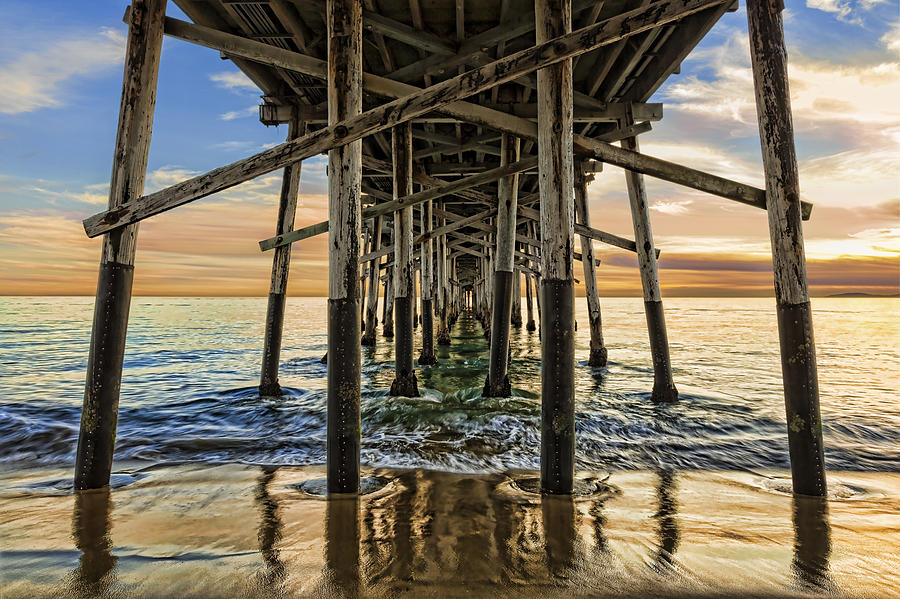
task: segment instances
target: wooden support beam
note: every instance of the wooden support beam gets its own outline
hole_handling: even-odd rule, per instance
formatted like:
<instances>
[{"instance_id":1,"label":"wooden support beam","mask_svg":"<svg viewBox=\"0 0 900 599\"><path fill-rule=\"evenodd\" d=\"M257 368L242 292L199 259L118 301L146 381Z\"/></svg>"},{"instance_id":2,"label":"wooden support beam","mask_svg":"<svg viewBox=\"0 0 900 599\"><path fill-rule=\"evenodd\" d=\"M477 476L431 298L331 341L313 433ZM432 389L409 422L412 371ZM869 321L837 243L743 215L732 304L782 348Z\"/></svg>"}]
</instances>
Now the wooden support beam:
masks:
<instances>
[{"instance_id":1,"label":"wooden support beam","mask_svg":"<svg viewBox=\"0 0 900 599\"><path fill-rule=\"evenodd\" d=\"M532 157L507 166L501 167L462 179L418 192L407 197L399 198L367 208L362 214L362 218L365 220L413 206L496 180L502 177L532 168L536 162L536 158ZM323 232L328 229L326 222L317 224L259 242L260 248L264 251L295 242Z\"/></svg>"},{"instance_id":2,"label":"wooden support beam","mask_svg":"<svg viewBox=\"0 0 900 599\"><path fill-rule=\"evenodd\" d=\"M541 325L542 356L541 369L541 491L550 494L569 494L573 492L575 461L574 293L573 252L574 223L573 204L573 85L571 60L563 60L538 71L537 103L541 242L541 292L544 309ZM539 46L547 40L563 37L571 30L571 0L535 0L536 41Z\"/></svg>"},{"instance_id":3,"label":"wooden support beam","mask_svg":"<svg viewBox=\"0 0 900 599\"><path fill-rule=\"evenodd\" d=\"M357 140L351 143L333 146L329 153L328 179L329 195L329 274L327 386L327 487L329 493L359 493L359 481L361 413L361 375L359 286L357 282L359 271L361 216L360 192L362 143ZM329 119L331 125L358 117L362 110L362 24L361 5L358 0L328 0L327 30L328 34L328 89Z\"/></svg>"},{"instance_id":4,"label":"wooden support beam","mask_svg":"<svg viewBox=\"0 0 900 599\"><path fill-rule=\"evenodd\" d=\"M651 398L655 402L675 402L679 396L673 379L667 334L659 282L658 266L651 229L649 207L642 175L632 171L625 171L643 292L645 309L654 371L654 384ZM638 138L628 138L622 142L627 149L638 151ZM630 114L626 114L625 124L632 123Z\"/></svg>"},{"instance_id":5,"label":"wooden support beam","mask_svg":"<svg viewBox=\"0 0 900 599\"><path fill-rule=\"evenodd\" d=\"M607 365L608 353L603 340L601 308L596 276L596 270L593 246L591 238L585 235L581 235L581 242L583 270L590 331L590 350L588 363L592 366L601 367ZM590 219L587 192L588 181L581 164L577 164L574 171L575 191L575 215L587 228L590 224Z\"/></svg>"},{"instance_id":6,"label":"wooden support beam","mask_svg":"<svg viewBox=\"0 0 900 599\"><path fill-rule=\"evenodd\" d=\"M396 315L395 334L395 377L390 390L391 396L419 397L417 382L413 364L413 303L415 299L415 291L412 238L413 234L413 210L411 205L398 204L399 210L394 213L394 307ZM399 199L412 195L413 184L412 171L412 145L411 124L402 123L392 129L393 170L394 174L394 196Z\"/></svg>"},{"instance_id":7,"label":"wooden support beam","mask_svg":"<svg viewBox=\"0 0 900 599\"><path fill-rule=\"evenodd\" d=\"M276 249L273 256L270 291L268 300L263 353L259 390L261 396L281 396L282 392L278 377L283 325L291 252L290 245ZM284 168L276 227L276 233L280 234L292 230L296 211L302 163L297 162ZM302 136L305 132L305 126L295 114L289 126L288 138L292 139Z\"/></svg>"},{"instance_id":8,"label":"wooden support beam","mask_svg":"<svg viewBox=\"0 0 900 599\"><path fill-rule=\"evenodd\" d=\"M449 73L456 72L458 68L474 62L488 50L502 42L508 41L528 33L535 29L533 11L525 11L519 17L508 20L492 28L470 37L461 43L457 52L450 58L443 54L430 55L395 71L389 77L398 81L415 81L431 75L445 75ZM596 0L580 0L577 7L579 11L595 4Z\"/></svg>"},{"instance_id":9,"label":"wooden support beam","mask_svg":"<svg viewBox=\"0 0 900 599\"><path fill-rule=\"evenodd\" d=\"M368 296L365 319L365 330L360 345L372 346L376 344L377 309L378 293L378 275L380 258L387 253L383 251L394 248L380 248L382 233L383 216L378 216L373 219L373 235L371 245L372 252L361 257L359 262L364 265L368 262L373 262L368 267ZM372 258L372 254L378 254L377 258Z\"/></svg>"},{"instance_id":10,"label":"wooden support beam","mask_svg":"<svg viewBox=\"0 0 900 599\"><path fill-rule=\"evenodd\" d=\"M476 223L486 221L497 214L497 209L493 208L488 210L480 212L468 217L462 217L457 220L432 231L420 235L413 241L416 245L431 238L435 237L456 231L461 228ZM442 215L449 214L441 210Z\"/></svg>"},{"instance_id":11,"label":"wooden support beam","mask_svg":"<svg viewBox=\"0 0 900 599\"><path fill-rule=\"evenodd\" d=\"M724 0L661 0L647 8L619 15L581 30L549 39L532 47L432 86L416 94L393 101L293 141L284 143L252 156L185 181L155 193L140 198L128 205L93 216L85 220L84 227L89 236L95 236L229 188L292 163L390 128L395 125L509 81L523 74L568 60L572 57L681 18Z\"/></svg>"},{"instance_id":12,"label":"wooden support beam","mask_svg":"<svg viewBox=\"0 0 900 599\"><path fill-rule=\"evenodd\" d=\"M116 435L120 389L133 280L137 224L108 233L103 239L84 395L75 465L74 488L78 490L103 488L109 484ZM133 0L125 58L123 82L108 205L112 211L134 203L143 190L153 122L166 0Z\"/></svg>"},{"instance_id":13,"label":"wooden support beam","mask_svg":"<svg viewBox=\"0 0 900 599\"><path fill-rule=\"evenodd\" d=\"M434 285L433 256L433 242L430 234L433 229L432 201L430 200L421 205L422 236L427 236L426 240L420 244L421 257L420 261L421 267L421 300L422 350L417 362L420 365L437 365L437 358L434 351L434 325L433 321L434 311L433 304L435 293Z\"/></svg>"},{"instance_id":14,"label":"wooden support beam","mask_svg":"<svg viewBox=\"0 0 900 599\"><path fill-rule=\"evenodd\" d=\"M636 242L610 233L595 229L582 223L574 223L574 232L581 236L596 240L606 244L633 252L637 252ZM539 222L541 218L540 212L530 208L520 207L519 213L527 217ZM657 248L654 254L658 257L660 252Z\"/></svg>"},{"instance_id":15,"label":"wooden support beam","mask_svg":"<svg viewBox=\"0 0 900 599\"><path fill-rule=\"evenodd\" d=\"M600 107L579 107L573 108L573 122L603 122L616 123L624 117L626 107L626 103L613 102L604 104ZM497 102L483 105L493 109L523 118L532 119L537 119L537 103L531 102ZM663 114L663 103L634 103L635 115L635 122L650 121L661 121Z\"/></svg>"},{"instance_id":16,"label":"wooden support beam","mask_svg":"<svg viewBox=\"0 0 900 599\"><path fill-rule=\"evenodd\" d=\"M790 458L794 494L823 497L827 493L815 345L806 274L806 264L801 219L799 174L794 143L786 51L782 15L784 4L776 0L748 0L747 7L752 69L766 183L769 227L772 251Z\"/></svg>"},{"instance_id":17,"label":"wooden support beam","mask_svg":"<svg viewBox=\"0 0 900 599\"><path fill-rule=\"evenodd\" d=\"M493 282L493 303L492 307L489 373L484 385L483 397L509 397L511 393L511 386L508 374L509 346L509 335L511 322L516 220L518 188L518 179L516 175L511 175L500 180L498 184L498 206L496 232L496 255L494 263ZM515 163L519 158L520 144L518 139L505 133L501 142L501 160L503 164Z\"/></svg>"},{"instance_id":18,"label":"wooden support beam","mask_svg":"<svg viewBox=\"0 0 900 599\"><path fill-rule=\"evenodd\" d=\"M573 135L575 150L579 155L589 155L610 164L762 209L766 209L765 192L757 188L646 155L629 151L588 137ZM166 34L187 41L219 50L227 54L325 79L327 68L326 63L315 58L205 27L166 17ZM537 126L531 121L468 102L454 102L434 109L452 117L516 135L521 138L537 140ZM400 98L421 91L420 88L374 75L364 74L364 84L367 91L387 97ZM809 219L813 207L809 202L801 201L803 221ZM712 4L706 15L714 8L718 10L729 5L730 0ZM93 235L86 225L88 236Z\"/></svg>"}]
</instances>

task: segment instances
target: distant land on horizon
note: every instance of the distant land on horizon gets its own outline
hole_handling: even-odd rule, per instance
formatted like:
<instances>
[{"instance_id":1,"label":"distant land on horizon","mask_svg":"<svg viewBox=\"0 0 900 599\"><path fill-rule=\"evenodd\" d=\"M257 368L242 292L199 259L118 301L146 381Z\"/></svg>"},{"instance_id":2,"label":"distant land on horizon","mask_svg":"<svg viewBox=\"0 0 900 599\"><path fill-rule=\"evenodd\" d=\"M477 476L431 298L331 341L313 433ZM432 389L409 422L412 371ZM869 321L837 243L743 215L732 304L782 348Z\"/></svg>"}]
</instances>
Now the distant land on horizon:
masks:
<instances>
[{"instance_id":1,"label":"distant land on horizon","mask_svg":"<svg viewBox=\"0 0 900 599\"><path fill-rule=\"evenodd\" d=\"M833 298L857 298L861 297L870 298L896 298L900 297L900 293L894 294L875 294L860 292L847 292L845 293L831 294L824 297Z\"/></svg>"}]
</instances>

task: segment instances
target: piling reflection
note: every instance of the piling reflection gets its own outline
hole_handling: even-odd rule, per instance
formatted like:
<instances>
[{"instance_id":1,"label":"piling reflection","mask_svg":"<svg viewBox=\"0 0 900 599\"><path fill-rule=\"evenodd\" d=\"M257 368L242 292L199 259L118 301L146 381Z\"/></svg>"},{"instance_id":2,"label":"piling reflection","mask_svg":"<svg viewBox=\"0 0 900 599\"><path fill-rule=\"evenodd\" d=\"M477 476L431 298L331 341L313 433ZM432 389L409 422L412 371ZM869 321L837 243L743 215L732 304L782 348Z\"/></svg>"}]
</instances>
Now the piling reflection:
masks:
<instances>
[{"instance_id":1,"label":"piling reflection","mask_svg":"<svg viewBox=\"0 0 900 599\"><path fill-rule=\"evenodd\" d=\"M585 547L593 546L595 536L601 551L608 552L602 517L603 499L566 496L542 496L517 489L506 476L500 474L477 477L458 475L423 476L421 472L405 472L393 481L395 491L388 495L362 500L362 534L359 559L367 587L408 588L412 585L452 584L463 580L472 585L521 584L555 584L570 579L586 562ZM338 506L329 504L328 523L329 545L352 538L351 530L336 539L333 510ZM583 517L591 521L584 529L591 532L591 539L582 539L580 531ZM345 566L350 563L352 546L343 550Z\"/></svg>"},{"instance_id":2,"label":"piling reflection","mask_svg":"<svg viewBox=\"0 0 900 599\"><path fill-rule=\"evenodd\" d=\"M677 485L674 471L662 469L657 472L659 480L656 492L657 498L657 510L653 517L657 521L656 531L658 542L658 546L653 566L660 571L668 570L674 562L674 555L679 543L680 535L676 516L678 505L676 494L677 490Z\"/></svg>"},{"instance_id":3,"label":"piling reflection","mask_svg":"<svg viewBox=\"0 0 900 599\"><path fill-rule=\"evenodd\" d=\"M831 552L831 539L827 499L820 497L793 495L793 503L794 547L792 569L798 584L806 590L828 590L834 587L829 575L829 560Z\"/></svg>"},{"instance_id":4,"label":"piling reflection","mask_svg":"<svg viewBox=\"0 0 900 599\"><path fill-rule=\"evenodd\" d=\"M326 585L325 596L351 599L360 595L360 568L359 497L355 495L346 495L332 494L327 500L325 526L326 531L324 580Z\"/></svg>"},{"instance_id":5,"label":"piling reflection","mask_svg":"<svg viewBox=\"0 0 900 599\"><path fill-rule=\"evenodd\" d=\"M265 566L261 579L262 584L269 588L282 582L285 576L285 566L281 559L279 550L277 546L283 535L283 524L278 514L278 505L274 498L269 494L269 486L276 474L278 468L269 468L263 470L259 478L254 497L260 512L260 522L258 532L259 547Z\"/></svg>"},{"instance_id":6,"label":"piling reflection","mask_svg":"<svg viewBox=\"0 0 900 599\"><path fill-rule=\"evenodd\" d=\"M79 597L106 597L115 581L116 557L111 553L112 545L110 534L111 499L109 487L107 487L99 490L75 491L72 531L75 547L81 551L79 566L73 575L73 595Z\"/></svg>"},{"instance_id":7,"label":"piling reflection","mask_svg":"<svg viewBox=\"0 0 900 599\"><path fill-rule=\"evenodd\" d=\"M551 576L565 578L575 563L576 555L577 513L573 495L542 495L541 500L541 510L543 522L548 571Z\"/></svg>"}]
</instances>

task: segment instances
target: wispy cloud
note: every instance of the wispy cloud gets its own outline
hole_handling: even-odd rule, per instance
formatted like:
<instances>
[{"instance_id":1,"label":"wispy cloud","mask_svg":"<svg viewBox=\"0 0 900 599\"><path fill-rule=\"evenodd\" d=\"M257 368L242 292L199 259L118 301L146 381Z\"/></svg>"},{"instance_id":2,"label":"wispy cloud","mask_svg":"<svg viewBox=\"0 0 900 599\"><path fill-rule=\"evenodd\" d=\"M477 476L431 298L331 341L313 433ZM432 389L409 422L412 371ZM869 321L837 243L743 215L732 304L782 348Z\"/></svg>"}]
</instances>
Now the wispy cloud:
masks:
<instances>
[{"instance_id":1,"label":"wispy cloud","mask_svg":"<svg viewBox=\"0 0 900 599\"><path fill-rule=\"evenodd\" d=\"M900 56L900 18L892 24L890 28L879 40L886 49Z\"/></svg>"},{"instance_id":2,"label":"wispy cloud","mask_svg":"<svg viewBox=\"0 0 900 599\"><path fill-rule=\"evenodd\" d=\"M87 36L76 36L44 44L40 50L26 52L13 57L0 66L0 113L11 114L30 112L40 108L63 106L66 95L64 85L67 81L80 77L97 75L121 63L124 55L125 39L120 32L110 29L102 29Z\"/></svg>"},{"instance_id":3,"label":"wispy cloud","mask_svg":"<svg viewBox=\"0 0 900 599\"><path fill-rule=\"evenodd\" d=\"M228 121L240 118L245 118L258 115L259 113L259 108L257 105L253 105L241 110L231 111L221 114L219 118L222 120Z\"/></svg>"},{"instance_id":4,"label":"wispy cloud","mask_svg":"<svg viewBox=\"0 0 900 599\"><path fill-rule=\"evenodd\" d=\"M835 14L838 19L846 22L859 24L862 23L862 18L859 12L869 10L875 6L886 2L889 0L859 0L855 2L851 2L851 0L807 0L806 7L816 9L826 12Z\"/></svg>"},{"instance_id":5,"label":"wispy cloud","mask_svg":"<svg viewBox=\"0 0 900 599\"><path fill-rule=\"evenodd\" d=\"M259 88L241 71L224 71L226 72L215 73L210 75L210 79L218 85L223 88L238 92L260 92Z\"/></svg>"},{"instance_id":6,"label":"wispy cloud","mask_svg":"<svg viewBox=\"0 0 900 599\"><path fill-rule=\"evenodd\" d=\"M900 126L900 108L896 100L900 95L900 63L892 62L855 66L815 60L793 53L789 65L792 110L797 133L829 133L851 139L877 135L886 129ZM691 59L712 70L713 76L709 81L695 76L686 77L664 88L663 97L672 102L673 109L685 111L719 121L735 137L751 135L756 132L756 111L747 36L743 32L735 31L724 44L694 53Z\"/></svg>"}]
</instances>

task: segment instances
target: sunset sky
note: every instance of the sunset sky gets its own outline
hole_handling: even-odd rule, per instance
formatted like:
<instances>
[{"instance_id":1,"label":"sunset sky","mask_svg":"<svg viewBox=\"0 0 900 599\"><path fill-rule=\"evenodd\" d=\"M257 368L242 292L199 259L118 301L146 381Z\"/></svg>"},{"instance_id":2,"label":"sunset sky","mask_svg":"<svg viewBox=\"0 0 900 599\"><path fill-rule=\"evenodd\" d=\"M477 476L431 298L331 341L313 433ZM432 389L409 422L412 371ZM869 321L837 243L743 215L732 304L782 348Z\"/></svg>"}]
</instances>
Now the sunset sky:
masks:
<instances>
[{"instance_id":1,"label":"sunset sky","mask_svg":"<svg viewBox=\"0 0 900 599\"><path fill-rule=\"evenodd\" d=\"M50 1L4 0L0 5L0 295L94 294L101 241L86 239L80 220L105 208L119 102L126 28L121 19L127 2L108 0L85 2ZM807 0L789 1L785 21L789 50L792 99L803 197L815 204L812 219L804 224L811 293L818 296L849 291L885 294L900 293L900 9L897 0ZM281 176L280 171L142 223L136 260L135 293L142 295L267 295L271 254L258 251L257 241L273 235ZM640 142L645 153L763 187L763 181L744 7L726 15L653 98L665 104L664 118ZM168 38L164 46L146 190L153 191L284 141L286 127L266 128L256 118L260 92L230 62L221 60L217 52ZM772 295L771 261L766 215L763 211L647 178L664 295ZM609 166L590 186L592 226L633 238L623 172ZM289 291L293 295L327 294L326 237L322 236L295 245ZM640 281L633 256L597 245L604 263L598 271L601 295L639 295ZM297 227L326 219L325 158L304 161ZM169 15L185 18L170 1Z\"/></svg>"}]
</instances>

